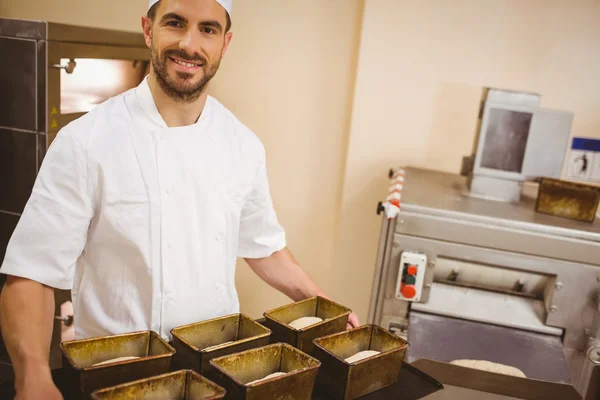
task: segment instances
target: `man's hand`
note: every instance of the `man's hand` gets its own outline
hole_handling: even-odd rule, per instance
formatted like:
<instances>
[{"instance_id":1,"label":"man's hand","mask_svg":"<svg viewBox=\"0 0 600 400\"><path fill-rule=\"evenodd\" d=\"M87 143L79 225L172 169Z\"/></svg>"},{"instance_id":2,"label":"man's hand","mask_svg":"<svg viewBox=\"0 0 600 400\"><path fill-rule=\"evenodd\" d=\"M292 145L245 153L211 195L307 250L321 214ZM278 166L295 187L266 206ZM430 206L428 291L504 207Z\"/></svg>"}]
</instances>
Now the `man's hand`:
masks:
<instances>
[{"instance_id":1,"label":"man's hand","mask_svg":"<svg viewBox=\"0 0 600 400\"><path fill-rule=\"evenodd\" d=\"M347 327L348 330L359 327L360 325L358 317L356 313L352 312L349 316Z\"/></svg>"},{"instance_id":2,"label":"man's hand","mask_svg":"<svg viewBox=\"0 0 600 400\"><path fill-rule=\"evenodd\" d=\"M38 400L42 399L53 400L64 400L60 392L54 384L53 382L47 382L45 383L38 383L25 387L22 391L18 391L15 400Z\"/></svg>"},{"instance_id":3,"label":"man's hand","mask_svg":"<svg viewBox=\"0 0 600 400\"><path fill-rule=\"evenodd\" d=\"M298 301L315 296L319 296L331 300L315 282L300 266L293 257L288 249L286 248L266 258L258 259L246 259L246 261L253 271L265 282L282 293L286 295L294 301ZM357 314L353 312L349 315L347 329L352 329L360 326Z\"/></svg>"},{"instance_id":4,"label":"man's hand","mask_svg":"<svg viewBox=\"0 0 600 400\"><path fill-rule=\"evenodd\" d=\"M45 368L37 372L30 371L22 383L17 383L16 388L16 395L15 400L64 400L62 395L53 382L49 368Z\"/></svg>"}]
</instances>

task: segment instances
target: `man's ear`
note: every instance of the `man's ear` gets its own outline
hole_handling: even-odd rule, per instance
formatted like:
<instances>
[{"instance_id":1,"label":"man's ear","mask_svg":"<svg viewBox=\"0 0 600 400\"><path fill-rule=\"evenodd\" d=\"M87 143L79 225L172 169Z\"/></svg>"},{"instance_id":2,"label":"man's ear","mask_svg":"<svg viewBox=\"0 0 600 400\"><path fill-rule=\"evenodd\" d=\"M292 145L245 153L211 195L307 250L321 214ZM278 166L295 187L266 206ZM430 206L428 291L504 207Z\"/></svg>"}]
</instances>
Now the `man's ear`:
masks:
<instances>
[{"instance_id":1,"label":"man's ear","mask_svg":"<svg viewBox=\"0 0 600 400\"><path fill-rule=\"evenodd\" d=\"M232 39L232 32L229 32L225 34L223 50L222 51L222 57L224 57L228 49L230 43Z\"/></svg>"},{"instance_id":2,"label":"man's ear","mask_svg":"<svg viewBox=\"0 0 600 400\"><path fill-rule=\"evenodd\" d=\"M152 45L152 31L153 21L147 16L142 16L142 26L144 37L145 43L149 49Z\"/></svg>"}]
</instances>

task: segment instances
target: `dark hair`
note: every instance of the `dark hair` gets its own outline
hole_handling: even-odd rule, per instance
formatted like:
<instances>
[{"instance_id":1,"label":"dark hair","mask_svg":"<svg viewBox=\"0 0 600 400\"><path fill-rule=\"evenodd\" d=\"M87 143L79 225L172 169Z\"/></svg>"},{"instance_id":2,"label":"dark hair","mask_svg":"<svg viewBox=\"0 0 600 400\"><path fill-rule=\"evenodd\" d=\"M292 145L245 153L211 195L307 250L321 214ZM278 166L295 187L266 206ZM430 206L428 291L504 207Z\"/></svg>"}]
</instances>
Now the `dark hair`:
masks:
<instances>
[{"instance_id":1,"label":"dark hair","mask_svg":"<svg viewBox=\"0 0 600 400\"><path fill-rule=\"evenodd\" d=\"M152 21L154 22L156 16L156 12L159 5L160 1L157 2L151 6L147 13L147 17ZM225 31L227 34L231 28L232 24L230 16L228 12L226 10L226 27Z\"/></svg>"}]
</instances>

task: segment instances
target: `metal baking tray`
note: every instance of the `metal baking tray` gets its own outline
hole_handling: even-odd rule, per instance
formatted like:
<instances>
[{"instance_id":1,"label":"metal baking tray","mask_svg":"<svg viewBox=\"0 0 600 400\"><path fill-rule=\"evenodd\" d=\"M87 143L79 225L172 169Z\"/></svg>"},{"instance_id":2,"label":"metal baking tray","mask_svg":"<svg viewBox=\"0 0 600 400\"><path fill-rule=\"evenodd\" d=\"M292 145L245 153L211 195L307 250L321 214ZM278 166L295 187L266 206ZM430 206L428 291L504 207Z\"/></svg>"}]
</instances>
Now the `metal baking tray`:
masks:
<instances>
[{"instance_id":1,"label":"metal baking tray","mask_svg":"<svg viewBox=\"0 0 600 400\"><path fill-rule=\"evenodd\" d=\"M286 305L264 313L265 318L264 325L268 327L272 332L272 343L279 342L284 342L289 344L308 354L312 354L314 346L313 340L317 338L340 332L345 330L351 310L350 309L332 301L321 297L315 297ZM323 321L314 325L298 330L287 325L300 317L311 317L309 316L322 318Z\"/></svg>"},{"instance_id":2,"label":"metal baking tray","mask_svg":"<svg viewBox=\"0 0 600 400\"><path fill-rule=\"evenodd\" d=\"M60 347L63 357L63 367L70 381L74 383L72 389L74 398L89 398L90 394L95 390L112 386L169 372L174 349L154 331L143 331L134 333L63 342ZM141 357L137 359L97 366L93 364L125 356Z\"/></svg>"},{"instance_id":3,"label":"metal baking tray","mask_svg":"<svg viewBox=\"0 0 600 400\"><path fill-rule=\"evenodd\" d=\"M212 377L212 368L209 362L214 358L240 352L269 344L271 332L268 328L256 322L243 314L234 314L172 329L172 344L176 351L173 362L174 369L191 369L210 378ZM231 341L234 343L224 344Z\"/></svg>"},{"instance_id":4,"label":"metal baking tray","mask_svg":"<svg viewBox=\"0 0 600 400\"><path fill-rule=\"evenodd\" d=\"M285 343L278 343L227 356L216 358L210 361L215 371L215 381L226 389L228 393L227 399L236 400L261 400L274 399L297 400L307 400L311 399L320 362L314 358ZM276 372L282 372L286 374L269 379L261 382L251 383L257 379L261 379Z\"/></svg>"},{"instance_id":5,"label":"metal baking tray","mask_svg":"<svg viewBox=\"0 0 600 400\"><path fill-rule=\"evenodd\" d=\"M600 188L596 186L581 183L549 178L542 178L540 182L536 204L536 211L542 213L575 220L591 223L595 220L596 215L600 201Z\"/></svg>"},{"instance_id":6,"label":"metal baking tray","mask_svg":"<svg viewBox=\"0 0 600 400\"><path fill-rule=\"evenodd\" d=\"M322 363L317 380L317 386L334 398L340 400L350 400L366 395L396 383L408 348L408 342L376 325L365 325L355 329L314 340L315 348L314 356ZM365 350L374 350L381 353L366 359L352 363L345 361L345 359Z\"/></svg>"},{"instance_id":7,"label":"metal baking tray","mask_svg":"<svg viewBox=\"0 0 600 400\"><path fill-rule=\"evenodd\" d=\"M214 400L223 399L226 393L222 387L193 371L189 370L182 370L177 372L174 372L140 380L97 391L92 394L92 400L129 400L133 399L142 400Z\"/></svg>"}]
</instances>

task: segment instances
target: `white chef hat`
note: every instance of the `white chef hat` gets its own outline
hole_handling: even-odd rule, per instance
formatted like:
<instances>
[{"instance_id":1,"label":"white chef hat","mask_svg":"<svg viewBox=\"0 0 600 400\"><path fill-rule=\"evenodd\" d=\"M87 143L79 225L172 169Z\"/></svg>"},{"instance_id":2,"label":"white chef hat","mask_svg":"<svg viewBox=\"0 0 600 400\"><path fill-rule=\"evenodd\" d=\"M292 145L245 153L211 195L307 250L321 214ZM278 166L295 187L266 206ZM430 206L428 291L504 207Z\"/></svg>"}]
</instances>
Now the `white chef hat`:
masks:
<instances>
[{"instance_id":1,"label":"white chef hat","mask_svg":"<svg viewBox=\"0 0 600 400\"><path fill-rule=\"evenodd\" d=\"M227 11L231 19L232 10L232 6L233 0L214 0L218 3ZM149 8L153 6L155 4L161 0L149 0Z\"/></svg>"}]
</instances>

